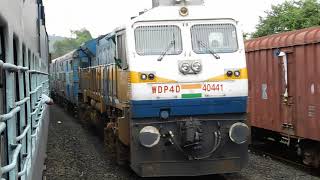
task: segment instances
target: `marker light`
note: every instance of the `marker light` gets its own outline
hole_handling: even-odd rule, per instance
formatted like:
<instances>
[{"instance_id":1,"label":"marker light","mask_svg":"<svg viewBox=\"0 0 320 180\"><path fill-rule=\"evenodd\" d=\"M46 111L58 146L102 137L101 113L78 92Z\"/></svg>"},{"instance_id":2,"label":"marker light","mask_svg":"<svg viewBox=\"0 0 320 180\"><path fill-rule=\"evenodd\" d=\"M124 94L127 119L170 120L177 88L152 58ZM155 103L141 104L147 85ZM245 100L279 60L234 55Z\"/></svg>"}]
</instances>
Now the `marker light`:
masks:
<instances>
[{"instance_id":1,"label":"marker light","mask_svg":"<svg viewBox=\"0 0 320 180\"><path fill-rule=\"evenodd\" d=\"M155 79L155 75L151 73L151 74L148 75L148 79L150 80L154 80Z\"/></svg>"},{"instance_id":2,"label":"marker light","mask_svg":"<svg viewBox=\"0 0 320 180\"><path fill-rule=\"evenodd\" d=\"M201 63L199 61L195 61L192 65L192 67L191 67L193 71L197 74L197 73L201 72L202 68Z\"/></svg>"},{"instance_id":3,"label":"marker light","mask_svg":"<svg viewBox=\"0 0 320 180\"><path fill-rule=\"evenodd\" d=\"M190 64L186 63L182 63L184 64L181 64L180 69L180 71L184 74L188 73L190 70Z\"/></svg>"},{"instance_id":4,"label":"marker light","mask_svg":"<svg viewBox=\"0 0 320 180\"><path fill-rule=\"evenodd\" d=\"M233 72L231 71L227 71L226 75L229 77L232 77L233 76Z\"/></svg>"},{"instance_id":5,"label":"marker light","mask_svg":"<svg viewBox=\"0 0 320 180\"><path fill-rule=\"evenodd\" d=\"M241 74L240 71L235 71L234 73L235 77L240 77Z\"/></svg>"},{"instance_id":6,"label":"marker light","mask_svg":"<svg viewBox=\"0 0 320 180\"><path fill-rule=\"evenodd\" d=\"M143 80L147 80L148 76L145 74L141 74L141 77L139 77Z\"/></svg>"},{"instance_id":7,"label":"marker light","mask_svg":"<svg viewBox=\"0 0 320 180\"><path fill-rule=\"evenodd\" d=\"M159 130L155 127L151 126L147 126L142 129L141 130L139 134L139 139L142 146L149 148L151 148L155 146L159 143L160 139L160 134Z\"/></svg>"}]
</instances>

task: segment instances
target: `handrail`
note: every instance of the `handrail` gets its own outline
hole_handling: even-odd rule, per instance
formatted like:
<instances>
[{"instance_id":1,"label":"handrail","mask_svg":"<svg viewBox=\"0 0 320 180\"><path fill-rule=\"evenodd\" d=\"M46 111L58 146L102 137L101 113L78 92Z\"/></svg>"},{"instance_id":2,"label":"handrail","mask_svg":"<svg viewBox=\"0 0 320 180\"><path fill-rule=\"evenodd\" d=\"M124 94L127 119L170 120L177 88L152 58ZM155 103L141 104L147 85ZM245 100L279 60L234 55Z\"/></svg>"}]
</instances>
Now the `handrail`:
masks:
<instances>
[{"instance_id":1,"label":"handrail","mask_svg":"<svg viewBox=\"0 0 320 180\"><path fill-rule=\"evenodd\" d=\"M5 121L9 119L10 119L19 112L20 112L21 109L19 105L18 107L17 107L13 109L8 113L6 114L0 115L0 121Z\"/></svg>"},{"instance_id":2,"label":"handrail","mask_svg":"<svg viewBox=\"0 0 320 180\"><path fill-rule=\"evenodd\" d=\"M0 125L0 134L5 130L6 126L7 125L3 122L1 122Z\"/></svg>"},{"instance_id":3,"label":"handrail","mask_svg":"<svg viewBox=\"0 0 320 180\"><path fill-rule=\"evenodd\" d=\"M18 177L20 177L26 174L27 170L27 165L31 157L30 153L26 158L23 169L22 171L18 172Z\"/></svg>"},{"instance_id":4,"label":"handrail","mask_svg":"<svg viewBox=\"0 0 320 180\"><path fill-rule=\"evenodd\" d=\"M30 98L31 97L25 97L24 99L17 102L15 102L16 107L17 106L20 106L26 103Z\"/></svg>"},{"instance_id":5,"label":"handrail","mask_svg":"<svg viewBox=\"0 0 320 180\"><path fill-rule=\"evenodd\" d=\"M13 159L11 163L8 165L1 168L1 172L4 173L10 172L12 170L16 167L17 163L18 156L22 148L22 145L20 144L18 144L14 151L12 159Z\"/></svg>"},{"instance_id":6,"label":"handrail","mask_svg":"<svg viewBox=\"0 0 320 180\"><path fill-rule=\"evenodd\" d=\"M30 125L28 125L24 130L22 134L20 136L16 137L16 141L19 141L23 139L23 137L24 139L27 133L30 129Z\"/></svg>"}]
</instances>

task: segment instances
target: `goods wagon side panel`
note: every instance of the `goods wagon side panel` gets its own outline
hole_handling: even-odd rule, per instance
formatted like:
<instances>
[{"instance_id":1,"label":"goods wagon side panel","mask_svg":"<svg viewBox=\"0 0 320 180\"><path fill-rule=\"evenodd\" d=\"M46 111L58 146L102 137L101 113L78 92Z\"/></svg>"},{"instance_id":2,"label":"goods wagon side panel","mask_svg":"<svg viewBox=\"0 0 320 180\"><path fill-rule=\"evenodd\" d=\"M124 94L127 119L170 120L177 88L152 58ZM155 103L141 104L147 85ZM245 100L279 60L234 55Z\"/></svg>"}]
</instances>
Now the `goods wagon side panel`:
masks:
<instances>
[{"instance_id":1,"label":"goods wagon side panel","mask_svg":"<svg viewBox=\"0 0 320 180\"><path fill-rule=\"evenodd\" d=\"M249 78L249 104L248 108L251 125L262 128L272 130L280 130L280 124L278 120L280 117L280 108L281 108L279 104L281 91L280 83L281 79L279 75L279 62L278 58L273 58L273 50L261 50L263 51L258 51L247 53L247 59ZM272 104L272 106L269 105Z\"/></svg>"},{"instance_id":2,"label":"goods wagon side panel","mask_svg":"<svg viewBox=\"0 0 320 180\"><path fill-rule=\"evenodd\" d=\"M296 50L297 57L296 58L299 63L297 65L297 79L298 83L296 88L298 92L297 95L299 100L297 104L298 107L296 113L297 119L296 123L297 131L297 135L301 137L307 137L316 140L320 140L320 131L319 110L320 101L319 96L319 91L320 79L319 81L320 73L319 74L320 66L319 59L320 51L320 47L319 43L315 44L311 44L297 47Z\"/></svg>"}]
</instances>

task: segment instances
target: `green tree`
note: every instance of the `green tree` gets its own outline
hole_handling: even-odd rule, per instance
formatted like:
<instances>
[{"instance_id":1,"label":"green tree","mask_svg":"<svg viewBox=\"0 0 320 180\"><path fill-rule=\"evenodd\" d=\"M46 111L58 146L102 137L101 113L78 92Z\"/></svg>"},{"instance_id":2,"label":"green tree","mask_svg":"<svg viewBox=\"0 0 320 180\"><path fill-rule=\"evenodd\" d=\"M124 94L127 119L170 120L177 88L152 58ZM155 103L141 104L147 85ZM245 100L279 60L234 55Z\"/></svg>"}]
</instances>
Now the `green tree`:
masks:
<instances>
[{"instance_id":1,"label":"green tree","mask_svg":"<svg viewBox=\"0 0 320 180\"><path fill-rule=\"evenodd\" d=\"M258 25L257 26L257 31L253 33L253 37L259 37L273 34L283 32L301 29L310 27L320 25L320 4L319 0L290 0L281 4L272 6L270 11L266 11L266 18L261 17Z\"/></svg>"},{"instance_id":2,"label":"green tree","mask_svg":"<svg viewBox=\"0 0 320 180\"><path fill-rule=\"evenodd\" d=\"M55 42L53 46L54 50L53 54L52 55L52 59L62 56L67 53L77 48L82 44L92 39L91 33L87 30L88 29L82 28L84 29L71 31L71 34L76 38L67 38L63 40Z\"/></svg>"}]
</instances>

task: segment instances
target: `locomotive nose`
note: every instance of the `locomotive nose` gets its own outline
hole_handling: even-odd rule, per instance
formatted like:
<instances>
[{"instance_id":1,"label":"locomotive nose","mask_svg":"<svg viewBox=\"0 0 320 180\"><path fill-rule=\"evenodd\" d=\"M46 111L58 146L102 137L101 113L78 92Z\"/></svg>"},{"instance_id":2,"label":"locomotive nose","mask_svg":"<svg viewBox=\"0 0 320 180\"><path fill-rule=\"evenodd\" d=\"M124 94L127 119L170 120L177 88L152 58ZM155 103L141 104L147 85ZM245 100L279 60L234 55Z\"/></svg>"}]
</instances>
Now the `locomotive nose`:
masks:
<instances>
[{"instance_id":1,"label":"locomotive nose","mask_svg":"<svg viewBox=\"0 0 320 180\"><path fill-rule=\"evenodd\" d=\"M246 124L242 123L236 123L232 125L229 131L229 136L232 141L237 144L243 144L247 142L249 137L250 131L249 127Z\"/></svg>"}]
</instances>

